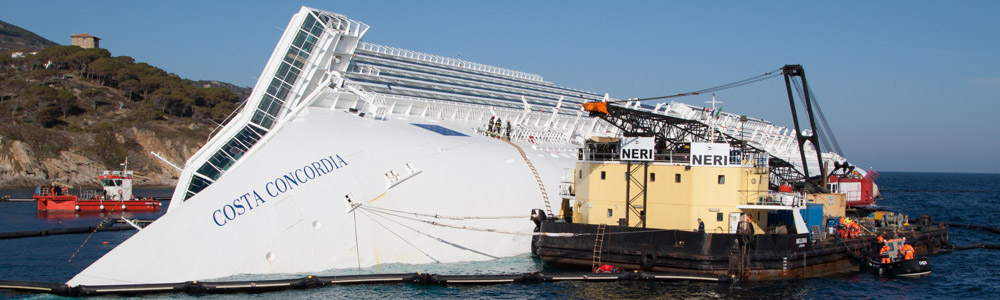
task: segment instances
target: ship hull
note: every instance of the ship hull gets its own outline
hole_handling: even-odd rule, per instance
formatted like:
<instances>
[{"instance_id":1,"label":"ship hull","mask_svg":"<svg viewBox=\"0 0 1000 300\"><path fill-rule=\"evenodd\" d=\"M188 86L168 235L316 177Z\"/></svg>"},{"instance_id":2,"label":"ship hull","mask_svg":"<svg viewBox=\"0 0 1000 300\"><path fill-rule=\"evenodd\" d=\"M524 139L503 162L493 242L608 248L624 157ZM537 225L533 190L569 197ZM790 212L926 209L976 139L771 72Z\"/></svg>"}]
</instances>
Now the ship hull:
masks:
<instances>
[{"instance_id":1,"label":"ship hull","mask_svg":"<svg viewBox=\"0 0 1000 300\"><path fill-rule=\"evenodd\" d=\"M932 270L930 259L925 257L897 261L889 263L881 263L871 260L862 265L862 269L878 275L890 277L901 277L916 278L928 276L931 274Z\"/></svg>"},{"instance_id":2,"label":"ship hull","mask_svg":"<svg viewBox=\"0 0 1000 300\"><path fill-rule=\"evenodd\" d=\"M527 213L532 207L545 207L541 187L549 195L559 195L559 180L574 163L576 150L536 150L529 144L520 143L524 156L512 144L476 133L479 124L455 121L397 118L375 120L328 108L311 107L302 112L258 151L244 158L211 186L179 205L119 246L69 281L70 285L89 284L156 283L211 279L242 274L304 273L343 268L360 268L386 263L426 263L489 260L529 252L531 227ZM525 160L530 160L541 181L537 181ZM437 218L425 216L451 216L456 218Z\"/></svg>"},{"instance_id":3,"label":"ship hull","mask_svg":"<svg viewBox=\"0 0 1000 300\"><path fill-rule=\"evenodd\" d=\"M609 264L627 269L660 272L673 272L722 276L729 275L751 280L818 277L859 270L859 266L872 249L873 239L867 238L838 240L831 238L818 242L811 242L808 234L777 234L755 235L749 238L734 234L702 233L678 230L655 230L614 226L607 226L603 239L600 264ZM540 223L540 233L573 233L574 237L539 236L533 244L533 251L546 263L569 268L590 270L593 266L598 225L546 221ZM938 228L902 233L921 254L937 253L948 238L947 229Z\"/></svg>"},{"instance_id":4,"label":"ship hull","mask_svg":"<svg viewBox=\"0 0 1000 300\"><path fill-rule=\"evenodd\" d=\"M159 201L151 199L126 200L122 201L106 200L80 200L77 196L69 195L61 195L59 196L33 196L37 203L39 212L53 212L57 213L64 212L118 212L122 211L137 212L149 212L159 210L160 206Z\"/></svg>"}]
</instances>

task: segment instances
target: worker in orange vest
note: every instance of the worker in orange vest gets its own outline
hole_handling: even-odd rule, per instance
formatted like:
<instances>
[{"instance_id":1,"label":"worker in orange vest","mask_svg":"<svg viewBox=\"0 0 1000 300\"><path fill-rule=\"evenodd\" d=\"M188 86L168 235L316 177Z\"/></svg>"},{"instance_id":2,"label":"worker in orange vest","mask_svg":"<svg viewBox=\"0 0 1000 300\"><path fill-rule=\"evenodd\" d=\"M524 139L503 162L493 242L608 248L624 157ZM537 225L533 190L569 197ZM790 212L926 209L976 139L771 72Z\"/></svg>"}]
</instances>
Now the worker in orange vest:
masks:
<instances>
[{"instance_id":1,"label":"worker in orange vest","mask_svg":"<svg viewBox=\"0 0 1000 300\"><path fill-rule=\"evenodd\" d=\"M881 249L880 251L880 255L882 258L881 262L884 264L887 263L891 263L892 259L888 256L888 252L890 251L890 248L888 244L884 244Z\"/></svg>"},{"instance_id":2,"label":"worker in orange vest","mask_svg":"<svg viewBox=\"0 0 1000 300\"><path fill-rule=\"evenodd\" d=\"M901 248L902 253L903 251L904 256L904 260L909 260L914 258L914 249L911 245L907 244L904 244Z\"/></svg>"},{"instance_id":3,"label":"worker in orange vest","mask_svg":"<svg viewBox=\"0 0 1000 300\"><path fill-rule=\"evenodd\" d=\"M840 217L837 231L838 235L842 238L846 238L846 233L847 225L846 221L844 217Z\"/></svg>"}]
</instances>

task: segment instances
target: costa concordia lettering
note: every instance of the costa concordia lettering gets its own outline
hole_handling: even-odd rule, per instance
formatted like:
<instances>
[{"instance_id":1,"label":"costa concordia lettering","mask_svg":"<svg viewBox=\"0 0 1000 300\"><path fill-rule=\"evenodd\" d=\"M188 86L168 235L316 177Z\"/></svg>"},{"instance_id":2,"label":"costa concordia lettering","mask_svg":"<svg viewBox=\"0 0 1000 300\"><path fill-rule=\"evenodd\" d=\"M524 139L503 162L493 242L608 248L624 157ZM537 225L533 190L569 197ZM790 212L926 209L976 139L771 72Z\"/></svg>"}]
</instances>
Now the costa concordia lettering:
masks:
<instances>
[{"instance_id":1,"label":"costa concordia lettering","mask_svg":"<svg viewBox=\"0 0 1000 300\"><path fill-rule=\"evenodd\" d=\"M300 273L371 266L382 263L429 263L485 260L528 253L534 224L525 220L531 208L547 208L550 215L569 194L564 182L570 182L579 149L588 138L620 136L616 127L580 111L581 102L613 99L603 94L559 86L535 74L362 41L369 26L336 13L305 7L292 17L245 104L197 153L187 159L166 214L115 248L69 281L70 285L157 283L212 279L239 274ZM792 131L755 118L741 124L739 116L722 112L713 118L718 129L801 166ZM703 108L672 102L652 105L628 104L638 110L692 120L708 120ZM841 156L824 153L824 162L844 162ZM511 143L494 137L509 135Z\"/></svg>"},{"instance_id":2,"label":"costa concordia lettering","mask_svg":"<svg viewBox=\"0 0 1000 300\"><path fill-rule=\"evenodd\" d=\"M272 180L264 184L264 190L270 198L274 198L293 189L298 186L325 174L333 172L343 166L347 166L347 162L338 155L320 159ZM223 207L212 212L212 220L218 226L223 226L266 202L257 190L252 190L251 192L245 193L235 199L230 203L226 203Z\"/></svg>"}]
</instances>

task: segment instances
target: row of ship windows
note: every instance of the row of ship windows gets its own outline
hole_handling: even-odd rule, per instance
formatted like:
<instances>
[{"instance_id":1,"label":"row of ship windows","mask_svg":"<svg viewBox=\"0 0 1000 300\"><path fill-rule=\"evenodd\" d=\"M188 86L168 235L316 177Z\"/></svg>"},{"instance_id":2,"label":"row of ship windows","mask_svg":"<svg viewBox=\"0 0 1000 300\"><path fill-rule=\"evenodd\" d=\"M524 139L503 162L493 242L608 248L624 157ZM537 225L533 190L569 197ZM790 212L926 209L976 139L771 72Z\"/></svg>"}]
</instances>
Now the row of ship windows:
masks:
<instances>
[{"instance_id":1,"label":"row of ship windows","mask_svg":"<svg viewBox=\"0 0 1000 300\"><path fill-rule=\"evenodd\" d=\"M717 179L718 184L725 184L725 175L718 175L718 181ZM656 182L656 173L649 173L649 178L648 176L650 182ZM680 183L682 175L679 173L675 173L675 183ZM600 180L606 180L606 171L600 171ZM582 170L578 170L578 178L582 179ZM625 174L628 176L628 173Z\"/></svg>"},{"instance_id":2,"label":"row of ship windows","mask_svg":"<svg viewBox=\"0 0 1000 300\"><path fill-rule=\"evenodd\" d=\"M238 160L252 147L273 127L275 118L286 102L291 86L297 79L317 40L316 36L322 33L323 24L316 22L315 18L310 14L306 18L278 68L267 90L262 97L257 109L251 119L252 124L248 124L225 144L200 167L196 172L204 177L193 175L184 199L186 200L210 185L216 180Z\"/></svg>"}]
</instances>

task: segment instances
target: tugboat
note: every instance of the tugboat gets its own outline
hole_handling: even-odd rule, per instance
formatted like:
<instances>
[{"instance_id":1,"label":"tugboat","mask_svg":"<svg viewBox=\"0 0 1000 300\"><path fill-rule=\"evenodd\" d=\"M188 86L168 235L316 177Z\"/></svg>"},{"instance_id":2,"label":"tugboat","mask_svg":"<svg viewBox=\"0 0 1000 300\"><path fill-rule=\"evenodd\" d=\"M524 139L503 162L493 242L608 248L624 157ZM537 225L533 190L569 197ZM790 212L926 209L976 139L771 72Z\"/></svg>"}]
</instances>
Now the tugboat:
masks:
<instances>
[{"instance_id":1,"label":"tugboat","mask_svg":"<svg viewBox=\"0 0 1000 300\"><path fill-rule=\"evenodd\" d=\"M928 276L931 272L931 267L930 258L926 257L914 257L912 247L906 247L905 238L897 238L885 241L878 259L871 257L862 265L864 270L883 276L892 277L923 277Z\"/></svg>"},{"instance_id":2,"label":"tugboat","mask_svg":"<svg viewBox=\"0 0 1000 300\"><path fill-rule=\"evenodd\" d=\"M161 203L151 197L137 198L133 195L132 179L133 171L127 170L127 159L121 171L101 171L96 178L102 183L103 190L84 190L81 195L69 195L70 186L53 182L51 186L37 186L33 197L37 202L39 212L119 212L123 211L142 212L158 211Z\"/></svg>"},{"instance_id":3,"label":"tugboat","mask_svg":"<svg viewBox=\"0 0 1000 300\"><path fill-rule=\"evenodd\" d=\"M591 270L606 264L629 270L731 276L741 280L755 280L816 277L858 270L875 249L876 236L893 234L911 241L916 254L936 254L948 240L947 227L931 224L929 217L923 216L919 224L889 222L855 214L860 210L848 209L849 194L828 189L833 172L826 172L820 149L815 124L811 134L801 135L794 102L789 94L803 165L798 166L771 155L759 145L749 144L706 123L639 111L605 102L584 103L585 110L621 128L624 134L619 141L589 141L579 153L570 188L565 189L561 212L553 217L540 210L531 212L538 232L530 249L545 263L564 267ZM787 84L790 76L804 76L800 65L784 67ZM819 165L819 176L810 176L808 164ZM810 100L806 95L805 104L813 125ZM814 150L815 157L810 164L806 149ZM850 181L834 180L835 186ZM852 192L858 189L842 188Z\"/></svg>"}]
</instances>

